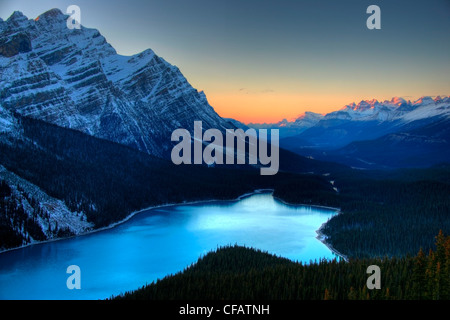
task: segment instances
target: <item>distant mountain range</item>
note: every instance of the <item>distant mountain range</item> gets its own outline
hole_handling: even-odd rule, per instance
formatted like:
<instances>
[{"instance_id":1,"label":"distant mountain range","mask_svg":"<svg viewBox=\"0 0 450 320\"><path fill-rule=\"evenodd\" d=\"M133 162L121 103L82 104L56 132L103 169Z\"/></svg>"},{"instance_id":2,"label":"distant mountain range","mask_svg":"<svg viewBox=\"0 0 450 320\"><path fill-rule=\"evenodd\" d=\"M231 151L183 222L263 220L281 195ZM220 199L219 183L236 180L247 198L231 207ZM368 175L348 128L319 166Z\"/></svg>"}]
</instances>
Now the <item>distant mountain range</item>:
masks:
<instances>
[{"instance_id":1,"label":"distant mountain range","mask_svg":"<svg viewBox=\"0 0 450 320\"><path fill-rule=\"evenodd\" d=\"M323 160L343 163L354 167L363 168L420 167L450 161L450 100L448 96L434 98L424 97L412 102L398 97L393 98L389 101L380 102L376 100L364 101L347 105L340 110L323 115L308 112L293 121L284 120L274 124L249 124L248 126L256 128L279 128L283 138L280 142L281 146L301 155Z\"/></svg>"},{"instance_id":2,"label":"distant mountain range","mask_svg":"<svg viewBox=\"0 0 450 320\"><path fill-rule=\"evenodd\" d=\"M417 120L427 119L436 116L450 116L450 111L449 106L450 102L450 98L446 96L442 97L439 96L434 99L430 97L424 97L412 102L396 96L389 101L380 102L377 100L363 100L357 104L353 103L345 106L339 110L324 115L312 112L306 112L292 120L283 119L282 121L275 123L251 123L246 126L256 128L267 128L290 129L290 131L286 130L284 136L294 135L292 133L300 134L310 128L315 127L327 127L335 124L331 120L351 121L354 122L359 121L369 123L373 121L380 123L395 123L400 120L403 123L408 123Z\"/></svg>"}]
</instances>

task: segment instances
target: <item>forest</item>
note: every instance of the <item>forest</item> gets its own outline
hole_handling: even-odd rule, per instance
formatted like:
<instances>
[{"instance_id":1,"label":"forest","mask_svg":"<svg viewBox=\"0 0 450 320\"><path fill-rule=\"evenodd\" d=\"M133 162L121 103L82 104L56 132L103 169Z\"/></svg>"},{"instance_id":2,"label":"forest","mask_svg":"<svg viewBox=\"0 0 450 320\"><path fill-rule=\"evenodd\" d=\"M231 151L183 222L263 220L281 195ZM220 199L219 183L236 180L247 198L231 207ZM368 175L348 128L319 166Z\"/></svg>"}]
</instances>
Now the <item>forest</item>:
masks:
<instances>
[{"instance_id":1,"label":"forest","mask_svg":"<svg viewBox=\"0 0 450 320\"><path fill-rule=\"evenodd\" d=\"M435 238L435 247L427 253L420 249L417 255L398 258L379 258L340 260L321 260L306 264L291 261L256 249L237 246L222 247L199 258L196 264L174 275L171 275L138 289L110 298L117 300L254 300L267 300L450 300L450 236L445 236L441 230ZM371 265L380 266L381 278L381 289L371 289L366 286L368 277L367 268Z\"/></svg>"},{"instance_id":2,"label":"forest","mask_svg":"<svg viewBox=\"0 0 450 320\"><path fill-rule=\"evenodd\" d=\"M275 176L261 176L258 169L250 166L177 166L167 160L157 158L122 145L90 136L74 130L66 129L34 119L17 116L22 130L21 136L3 136L0 140L0 164L10 171L36 185L52 197L63 200L72 211L85 211L89 221L99 228L123 219L134 211L156 205L189 201L217 199L233 199L257 189L273 189L276 198L292 204L322 205L340 208L341 213L329 220L322 232L328 237L327 242L344 255L352 258L395 257L414 255L422 248L426 252L433 247L435 235L441 230L446 234L450 234L450 166L445 164L426 169L400 169L392 171L366 171L350 169L345 166L308 159L280 149L280 170ZM37 240L41 237L32 220L28 221L15 200L8 196L7 187L3 182L0 209L0 246L11 247L25 239L18 239L12 224L33 229L29 234L35 234Z\"/></svg>"},{"instance_id":3,"label":"forest","mask_svg":"<svg viewBox=\"0 0 450 320\"><path fill-rule=\"evenodd\" d=\"M35 220L35 216L34 211L31 217L25 212L19 197L13 194L12 190L6 182L0 179L0 243L6 247L13 247L22 245L24 240L29 243L30 239L22 239L22 235L15 230L25 228L34 239L39 240L45 240L45 236L37 222ZM13 228L7 227L12 224ZM36 206L35 210L39 210Z\"/></svg>"},{"instance_id":4,"label":"forest","mask_svg":"<svg viewBox=\"0 0 450 320\"><path fill-rule=\"evenodd\" d=\"M311 190L300 185L293 189L286 185L274 189L274 195L292 203L306 203L319 204L339 208L342 213L329 220L322 231L329 237L328 242L338 251L343 253L347 256L360 258L413 255L422 247L426 251L433 247L434 237L441 229L448 235L450 231L450 166L446 165L425 169L400 169L392 171L355 171L350 174L346 173L337 173L332 176L339 193L329 193L323 189L317 193L315 189Z\"/></svg>"}]
</instances>

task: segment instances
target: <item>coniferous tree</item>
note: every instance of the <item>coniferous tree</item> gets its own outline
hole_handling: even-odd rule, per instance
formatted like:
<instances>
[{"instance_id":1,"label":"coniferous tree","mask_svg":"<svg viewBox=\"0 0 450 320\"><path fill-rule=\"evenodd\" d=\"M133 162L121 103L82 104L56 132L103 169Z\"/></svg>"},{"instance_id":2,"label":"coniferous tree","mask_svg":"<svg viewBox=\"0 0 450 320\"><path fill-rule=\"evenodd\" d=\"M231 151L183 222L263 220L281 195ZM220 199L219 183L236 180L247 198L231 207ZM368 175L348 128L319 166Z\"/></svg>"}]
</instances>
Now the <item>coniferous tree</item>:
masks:
<instances>
[{"instance_id":1,"label":"coniferous tree","mask_svg":"<svg viewBox=\"0 0 450 320\"><path fill-rule=\"evenodd\" d=\"M427 259L421 247L415 259L412 279L413 283L412 292L412 299L421 299L426 298L426 294L423 289L426 288L426 275L425 275L427 264Z\"/></svg>"}]
</instances>

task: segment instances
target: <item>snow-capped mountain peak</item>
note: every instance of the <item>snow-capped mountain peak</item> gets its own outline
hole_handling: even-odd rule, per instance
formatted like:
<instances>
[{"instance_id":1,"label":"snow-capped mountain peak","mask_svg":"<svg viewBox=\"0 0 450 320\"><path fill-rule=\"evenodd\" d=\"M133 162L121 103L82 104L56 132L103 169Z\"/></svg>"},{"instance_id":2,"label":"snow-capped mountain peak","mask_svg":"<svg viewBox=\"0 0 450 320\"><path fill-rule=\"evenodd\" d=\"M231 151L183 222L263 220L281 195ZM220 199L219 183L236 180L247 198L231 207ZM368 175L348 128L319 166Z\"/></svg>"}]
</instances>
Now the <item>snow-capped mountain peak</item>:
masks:
<instances>
[{"instance_id":1,"label":"snow-capped mountain peak","mask_svg":"<svg viewBox=\"0 0 450 320\"><path fill-rule=\"evenodd\" d=\"M430 109L434 109L436 112L429 110L431 112L420 112L422 117L426 117L448 112L441 108L440 111L436 111L439 110L441 104L448 104L448 97L438 97L434 99L428 96L429 97L422 97L413 102L400 97L395 97L390 100L386 100L382 103L375 99L362 101L357 104L353 103L345 106L339 110L325 115L324 119L334 119L360 121L378 121L382 122L387 121L408 121L413 118L408 115L414 111L414 110L423 108L425 106L429 106ZM415 119L419 113L415 113Z\"/></svg>"},{"instance_id":2,"label":"snow-capped mountain peak","mask_svg":"<svg viewBox=\"0 0 450 320\"><path fill-rule=\"evenodd\" d=\"M421 105L430 104L436 102L429 96L424 96L415 101L414 102L413 104L416 105Z\"/></svg>"},{"instance_id":3,"label":"snow-capped mountain peak","mask_svg":"<svg viewBox=\"0 0 450 320\"><path fill-rule=\"evenodd\" d=\"M69 29L66 21L69 15L64 14L58 9L52 9L33 19L28 19L20 12L16 11L8 19L0 24L0 76L0 105L6 110L13 110L23 115L33 117L65 127L76 129L95 136L124 144L154 155L164 156L171 146L170 135L177 128L193 129L194 120L202 120L204 128L222 128L226 123L209 105L205 95L192 87L177 67L170 64L149 49L132 56L118 55L116 51L96 29L81 27L81 29Z\"/></svg>"},{"instance_id":4,"label":"snow-capped mountain peak","mask_svg":"<svg viewBox=\"0 0 450 320\"><path fill-rule=\"evenodd\" d=\"M20 23L27 20L27 16L26 18L21 11L14 11L12 15L6 20L6 22L11 23Z\"/></svg>"},{"instance_id":5,"label":"snow-capped mountain peak","mask_svg":"<svg viewBox=\"0 0 450 320\"><path fill-rule=\"evenodd\" d=\"M307 111L295 118L292 122L293 122L297 125L306 126L311 126L315 124L323 118L322 114L309 111Z\"/></svg>"},{"instance_id":6,"label":"snow-capped mountain peak","mask_svg":"<svg viewBox=\"0 0 450 320\"><path fill-rule=\"evenodd\" d=\"M400 97L394 97L390 100L390 104L394 105L399 106L406 104L407 102L406 100Z\"/></svg>"},{"instance_id":7,"label":"snow-capped mountain peak","mask_svg":"<svg viewBox=\"0 0 450 320\"><path fill-rule=\"evenodd\" d=\"M56 8L53 8L45 12L38 16L35 20L44 19L54 19L61 20L61 19L65 20L67 17L67 15L63 13L60 9Z\"/></svg>"}]
</instances>

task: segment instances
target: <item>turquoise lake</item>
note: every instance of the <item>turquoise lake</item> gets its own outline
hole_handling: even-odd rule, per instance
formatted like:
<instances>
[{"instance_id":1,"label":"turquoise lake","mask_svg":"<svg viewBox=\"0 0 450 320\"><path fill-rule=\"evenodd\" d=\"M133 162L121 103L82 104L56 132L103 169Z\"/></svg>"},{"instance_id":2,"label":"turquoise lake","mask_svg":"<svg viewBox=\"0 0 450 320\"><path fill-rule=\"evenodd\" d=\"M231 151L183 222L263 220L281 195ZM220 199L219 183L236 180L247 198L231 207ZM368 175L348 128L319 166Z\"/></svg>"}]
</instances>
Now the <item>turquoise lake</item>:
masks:
<instances>
[{"instance_id":1,"label":"turquoise lake","mask_svg":"<svg viewBox=\"0 0 450 320\"><path fill-rule=\"evenodd\" d=\"M182 270L198 260L200 256L221 246L238 244L263 250L292 260L306 263L324 258L331 259L338 257L317 238L317 231L323 223L336 214L338 210L316 207L287 205L273 198L271 193L258 193L233 201L214 201L191 204L169 206L151 209L138 213L128 220L112 228L68 239L37 244L0 254L0 299L104 299L142 286L165 276ZM81 289L68 290L66 282L70 275L66 271L69 265L77 265L80 269Z\"/></svg>"}]
</instances>

